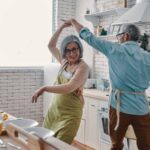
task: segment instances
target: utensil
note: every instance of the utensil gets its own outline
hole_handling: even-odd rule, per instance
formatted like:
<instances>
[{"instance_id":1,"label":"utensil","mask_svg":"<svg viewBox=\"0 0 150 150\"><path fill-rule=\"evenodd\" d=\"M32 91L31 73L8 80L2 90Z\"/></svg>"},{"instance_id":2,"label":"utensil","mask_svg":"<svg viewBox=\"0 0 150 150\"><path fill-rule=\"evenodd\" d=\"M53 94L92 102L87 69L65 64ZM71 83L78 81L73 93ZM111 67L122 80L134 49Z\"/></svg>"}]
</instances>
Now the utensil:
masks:
<instances>
[{"instance_id":1,"label":"utensil","mask_svg":"<svg viewBox=\"0 0 150 150\"><path fill-rule=\"evenodd\" d=\"M22 148L13 144L9 142L6 144L16 149L21 150Z\"/></svg>"}]
</instances>

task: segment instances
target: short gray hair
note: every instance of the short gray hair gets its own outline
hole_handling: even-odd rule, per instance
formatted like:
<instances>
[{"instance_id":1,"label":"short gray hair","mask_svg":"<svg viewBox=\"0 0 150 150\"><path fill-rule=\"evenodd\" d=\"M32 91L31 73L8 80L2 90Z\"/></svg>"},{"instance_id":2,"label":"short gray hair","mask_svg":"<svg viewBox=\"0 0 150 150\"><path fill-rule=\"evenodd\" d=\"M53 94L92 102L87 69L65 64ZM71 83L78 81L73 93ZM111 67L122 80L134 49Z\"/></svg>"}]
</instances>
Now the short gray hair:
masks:
<instances>
[{"instance_id":1,"label":"short gray hair","mask_svg":"<svg viewBox=\"0 0 150 150\"><path fill-rule=\"evenodd\" d=\"M138 27L136 25L132 24L123 24L121 27L121 32L124 32L129 34L130 38L130 40L134 41L138 41L140 37L140 31Z\"/></svg>"},{"instance_id":2,"label":"short gray hair","mask_svg":"<svg viewBox=\"0 0 150 150\"><path fill-rule=\"evenodd\" d=\"M61 45L61 53L63 58L65 58L66 52L66 48L69 43L74 42L78 45L80 53L80 58L84 57L83 56L83 48L82 44L77 36L73 35L68 35L70 36L65 37L62 42Z\"/></svg>"}]
</instances>

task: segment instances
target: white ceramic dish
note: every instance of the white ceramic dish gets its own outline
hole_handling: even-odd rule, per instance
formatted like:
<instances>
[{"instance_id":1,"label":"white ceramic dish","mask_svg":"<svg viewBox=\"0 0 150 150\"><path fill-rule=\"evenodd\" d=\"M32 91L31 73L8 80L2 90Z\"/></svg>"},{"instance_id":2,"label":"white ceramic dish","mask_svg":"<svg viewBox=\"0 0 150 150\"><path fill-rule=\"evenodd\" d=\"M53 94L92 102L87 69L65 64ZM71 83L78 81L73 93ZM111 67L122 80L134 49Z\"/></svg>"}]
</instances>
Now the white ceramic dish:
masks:
<instances>
[{"instance_id":1,"label":"white ceramic dish","mask_svg":"<svg viewBox=\"0 0 150 150\"><path fill-rule=\"evenodd\" d=\"M54 135L54 132L51 130L47 129L43 127L33 127L31 128L26 128L25 130L32 134L44 139L48 138Z\"/></svg>"},{"instance_id":2,"label":"white ceramic dish","mask_svg":"<svg viewBox=\"0 0 150 150\"><path fill-rule=\"evenodd\" d=\"M38 122L34 120L30 119L17 119L13 120L9 120L5 122L5 126L9 125L11 123L15 125L25 129L25 128L34 127L38 125Z\"/></svg>"}]
</instances>

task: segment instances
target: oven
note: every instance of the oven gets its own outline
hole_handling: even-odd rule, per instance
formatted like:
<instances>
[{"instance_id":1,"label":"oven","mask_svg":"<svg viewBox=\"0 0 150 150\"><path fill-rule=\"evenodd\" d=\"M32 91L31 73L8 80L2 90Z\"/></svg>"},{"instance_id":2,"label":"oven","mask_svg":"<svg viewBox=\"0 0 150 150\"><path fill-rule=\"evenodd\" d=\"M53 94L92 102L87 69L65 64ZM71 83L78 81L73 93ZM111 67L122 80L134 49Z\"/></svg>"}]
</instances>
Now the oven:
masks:
<instances>
[{"instance_id":1,"label":"oven","mask_svg":"<svg viewBox=\"0 0 150 150\"><path fill-rule=\"evenodd\" d=\"M109 131L108 126L109 111L108 108L108 101L102 101L100 106L99 113L99 118L100 124L99 122L100 126L100 137L101 143L104 142L110 145L111 145L111 142L108 131ZM128 142L126 138L124 140L124 149L122 150L128 150Z\"/></svg>"}]
</instances>

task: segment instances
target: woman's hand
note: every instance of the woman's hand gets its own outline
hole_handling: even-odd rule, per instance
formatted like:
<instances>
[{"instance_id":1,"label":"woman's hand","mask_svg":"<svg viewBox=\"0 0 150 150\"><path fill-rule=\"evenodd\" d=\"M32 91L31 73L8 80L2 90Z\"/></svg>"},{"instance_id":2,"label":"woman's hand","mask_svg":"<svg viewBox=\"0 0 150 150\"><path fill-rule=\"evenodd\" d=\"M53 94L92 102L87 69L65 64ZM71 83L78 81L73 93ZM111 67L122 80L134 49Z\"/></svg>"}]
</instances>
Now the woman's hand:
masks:
<instances>
[{"instance_id":1,"label":"woman's hand","mask_svg":"<svg viewBox=\"0 0 150 150\"><path fill-rule=\"evenodd\" d=\"M43 94L44 90L44 88L41 88L37 90L32 97L32 103L36 103L39 96Z\"/></svg>"},{"instance_id":2,"label":"woman's hand","mask_svg":"<svg viewBox=\"0 0 150 150\"><path fill-rule=\"evenodd\" d=\"M75 92L78 97L79 97L81 102L84 104L84 102L83 91L81 89L77 89Z\"/></svg>"}]
</instances>

